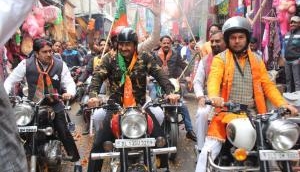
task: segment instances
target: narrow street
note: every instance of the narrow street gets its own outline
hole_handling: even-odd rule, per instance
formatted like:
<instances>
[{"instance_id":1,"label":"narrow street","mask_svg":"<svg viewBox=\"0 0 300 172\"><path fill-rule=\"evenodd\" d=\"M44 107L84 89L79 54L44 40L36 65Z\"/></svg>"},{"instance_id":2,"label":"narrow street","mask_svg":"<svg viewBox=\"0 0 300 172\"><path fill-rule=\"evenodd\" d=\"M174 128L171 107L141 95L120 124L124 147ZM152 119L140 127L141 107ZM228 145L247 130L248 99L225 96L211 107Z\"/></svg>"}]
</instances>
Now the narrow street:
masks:
<instances>
[{"instance_id":1,"label":"narrow street","mask_svg":"<svg viewBox=\"0 0 300 172\"><path fill-rule=\"evenodd\" d=\"M195 142L185 138L186 132L183 124L181 124L179 128L180 128L179 144L177 150L177 157L174 162L170 161L169 162L171 168L171 172L193 172L195 169L195 165L196 157L194 152L194 148ZM88 135L81 135L84 123L82 116L77 116L75 115L79 107L80 106L76 103L72 105L70 113L72 121L76 124L76 131L74 134L74 138L77 140L76 143L79 148L79 151L82 158L81 162L83 167L83 171L85 172L87 171L88 157L89 155L93 137L91 137ZM185 99L187 105L189 109L192 120L194 127L194 116L197 108L197 104L194 97L194 94L188 94ZM73 164L70 162L64 162L63 169L64 172L73 172Z\"/></svg>"}]
</instances>

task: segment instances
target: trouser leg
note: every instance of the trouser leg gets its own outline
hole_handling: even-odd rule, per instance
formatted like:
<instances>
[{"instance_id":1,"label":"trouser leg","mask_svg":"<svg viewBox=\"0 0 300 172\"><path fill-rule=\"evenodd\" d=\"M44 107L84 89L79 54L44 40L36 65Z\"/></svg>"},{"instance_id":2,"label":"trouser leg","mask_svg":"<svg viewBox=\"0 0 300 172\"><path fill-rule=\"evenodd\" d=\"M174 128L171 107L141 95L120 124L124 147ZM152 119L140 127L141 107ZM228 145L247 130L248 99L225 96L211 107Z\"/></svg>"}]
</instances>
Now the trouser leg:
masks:
<instances>
[{"instance_id":1,"label":"trouser leg","mask_svg":"<svg viewBox=\"0 0 300 172\"><path fill-rule=\"evenodd\" d=\"M91 153L102 153L104 152L103 143L106 141L110 141L114 142L114 137L110 127L110 123L111 115L109 115L107 114L103 122L103 126L102 130L98 130L96 133L95 138L91 151ZM97 172L101 171L103 160L91 160L91 155L89 158L88 170L86 171L91 172Z\"/></svg>"},{"instance_id":2,"label":"trouser leg","mask_svg":"<svg viewBox=\"0 0 300 172\"><path fill-rule=\"evenodd\" d=\"M102 128L104 119L105 119L106 113L106 111L102 108L95 110L93 114L92 113L93 126L94 124L95 132L96 132L100 129Z\"/></svg>"},{"instance_id":3,"label":"trouser leg","mask_svg":"<svg viewBox=\"0 0 300 172\"><path fill-rule=\"evenodd\" d=\"M206 172L207 162L207 155L208 151L211 151L212 158L215 159L220 152L220 151L222 147L222 143L219 141L218 140L206 137L204 145L198 158L198 159L195 172Z\"/></svg>"},{"instance_id":4,"label":"trouser leg","mask_svg":"<svg viewBox=\"0 0 300 172\"><path fill-rule=\"evenodd\" d=\"M199 107L196 114L196 120L195 124L196 128L197 144L198 150L201 150L204 144L205 138L207 133L208 123L208 113L210 112L211 108L212 107L208 105L203 108L201 108Z\"/></svg>"},{"instance_id":5,"label":"trouser leg","mask_svg":"<svg viewBox=\"0 0 300 172\"><path fill-rule=\"evenodd\" d=\"M184 104L180 107L179 108L180 113L184 116L184 120L186 131L192 131L193 129L191 120L189 112L186 105Z\"/></svg>"},{"instance_id":6,"label":"trouser leg","mask_svg":"<svg viewBox=\"0 0 300 172\"><path fill-rule=\"evenodd\" d=\"M292 70L294 82L294 86L295 90L293 91L300 91L300 58L299 60L295 60L292 65Z\"/></svg>"},{"instance_id":7,"label":"trouser leg","mask_svg":"<svg viewBox=\"0 0 300 172\"><path fill-rule=\"evenodd\" d=\"M163 110L159 107L149 107L149 109L153 115L154 115L160 126L162 125L164 118L164 114Z\"/></svg>"},{"instance_id":8,"label":"trouser leg","mask_svg":"<svg viewBox=\"0 0 300 172\"><path fill-rule=\"evenodd\" d=\"M293 84L292 79L292 67L290 63L288 62L286 62L285 67L286 84L287 92L292 92L293 87L292 86L292 82Z\"/></svg>"},{"instance_id":9,"label":"trouser leg","mask_svg":"<svg viewBox=\"0 0 300 172\"><path fill-rule=\"evenodd\" d=\"M78 161L80 158L77 147L73 138L70 132L67 127L66 122L64 111L63 111L56 113L56 115L54 121L54 126L58 133L58 136L62 143L68 155L73 157L72 160L73 161Z\"/></svg>"}]
</instances>

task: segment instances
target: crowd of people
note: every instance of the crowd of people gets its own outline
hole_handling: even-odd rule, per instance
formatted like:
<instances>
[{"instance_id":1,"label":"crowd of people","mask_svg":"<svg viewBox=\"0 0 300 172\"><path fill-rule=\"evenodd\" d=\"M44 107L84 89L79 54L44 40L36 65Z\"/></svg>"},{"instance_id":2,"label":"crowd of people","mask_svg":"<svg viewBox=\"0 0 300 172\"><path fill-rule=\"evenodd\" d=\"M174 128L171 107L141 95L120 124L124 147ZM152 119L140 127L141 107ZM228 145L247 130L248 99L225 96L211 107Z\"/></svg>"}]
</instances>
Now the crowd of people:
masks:
<instances>
[{"instance_id":1,"label":"crowd of people","mask_svg":"<svg viewBox=\"0 0 300 172\"><path fill-rule=\"evenodd\" d=\"M246 104L254 114L268 112L265 99L270 100L275 107L285 107L294 115L298 113L297 109L286 102L276 87L276 83L270 80L269 76L257 45L257 38L251 37L252 29L250 23L246 18L237 16L228 19L222 27L216 23L209 27L209 40L203 44L199 43L195 38L184 42L167 35L159 36L160 24L159 10L153 10L157 22L153 32L145 41L139 42L138 35L132 28L122 27L108 39L94 39L92 46L84 48L80 44L75 45L70 42L50 41L44 38L38 38L34 40L32 53L26 58L21 61L10 71L5 53L5 47L1 48L1 58L0 113L0 135L7 143L1 142L0 147L3 155L15 152L0 162L1 168L7 171L25 171L27 165L22 147L18 138L16 126L12 116L13 113L7 97L14 85L25 78L28 85L28 100L38 101L46 94L61 94L63 100L70 100L76 96L76 86L81 86L89 76L93 77L90 85L88 107L94 107L102 103L98 96L104 82L110 86L103 88L108 92L110 99L124 107L141 106L145 103L147 91L153 100L158 96L153 81L153 77L158 83L162 89L166 99L175 104L180 98L179 94L174 93L174 87L169 79L179 77L188 65L189 69L184 75L183 80L192 83L198 105L197 114L190 114L188 108L184 103L178 110L183 116L187 138L197 143L197 147L200 154L196 166L196 172L206 171L207 152L212 151L213 159L217 156L226 138L225 125L220 122L224 116L220 115L212 115L211 123L207 124L211 114L217 114L214 107L222 107L224 102L231 101ZM300 91L300 54L299 50L300 17L294 15L290 21L290 31L284 38L282 57L285 58L286 92ZM74 162L74 171L82 171L78 149L72 136L67 127L63 110L64 106L58 99L52 97L47 100L47 104L53 107L56 114L54 122L60 138L68 155L72 157L71 161ZM101 128L97 124L95 139L90 153L104 152L103 141L114 141L115 137L111 132L110 121L112 113L108 111L101 111L99 119L96 123L101 123ZM164 114L150 107L149 111L154 121L154 128L153 137L164 136L161 126ZM102 161L89 159L88 172L94 172L101 171ZM69 70L75 66L79 66L84 69L76 84ZM168 164L168 155L159 155L161 162L159 168L166 168ZM195 115L196 121L193 127L190 115ZM204 100L210 99L214 105L206 105ZM7 38L2 37L2 32L0 42L4 44ZM4 27L12 27L5 30L8 31L18 26L0 26ZM11 150L15 151L2 152L2 150ZM8 122L11 127L7 126Z\"/></svg>"}]
</instances>

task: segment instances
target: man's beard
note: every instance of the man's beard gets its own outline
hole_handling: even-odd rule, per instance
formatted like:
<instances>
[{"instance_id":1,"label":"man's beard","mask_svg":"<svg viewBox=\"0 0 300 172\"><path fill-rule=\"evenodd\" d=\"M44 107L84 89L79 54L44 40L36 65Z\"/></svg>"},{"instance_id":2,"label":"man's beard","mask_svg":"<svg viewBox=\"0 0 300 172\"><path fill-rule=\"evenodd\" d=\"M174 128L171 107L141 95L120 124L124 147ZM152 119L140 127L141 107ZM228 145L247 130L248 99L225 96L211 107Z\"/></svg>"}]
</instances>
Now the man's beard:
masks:
<instances>
[{"instance_id":1,"label":"man's beard","mask_svg":"<svg viewBox=\"0 0 300 172\"><path fill-rule=\"evenodd\" d=\"M212 54L215 55L216 55L222 52L220 48L214 48L216 49L212 49Z\"/></svg>"},{"instance_id":2,"label":"man's beard","mask_svg":"<svg viewBox=\"0 0 300 172\"><path fill-rule=\"evenodd\" d=\"M168 53L170 49L168 48L163 48L163 51L166 55Z\"/></svg>"}]
</instances>

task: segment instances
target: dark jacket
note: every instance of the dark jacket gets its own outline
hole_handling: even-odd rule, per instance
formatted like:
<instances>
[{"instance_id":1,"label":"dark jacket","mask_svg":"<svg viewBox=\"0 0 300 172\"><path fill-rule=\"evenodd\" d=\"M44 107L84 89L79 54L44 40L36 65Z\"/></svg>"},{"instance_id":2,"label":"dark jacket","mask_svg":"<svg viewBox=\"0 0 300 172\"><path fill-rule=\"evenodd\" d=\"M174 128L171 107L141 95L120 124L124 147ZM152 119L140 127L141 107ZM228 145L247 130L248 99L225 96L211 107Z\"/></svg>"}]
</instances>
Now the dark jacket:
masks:
<instances>
[{"instance_id":1,"label":"dark jacket","mask_svg":"<svg viewBox=\"0 0 300 172\"><path fill-rule=\"evenodd\" d=\"M169 78L178 78L186 66L187 65L180 56L181 55L177 54L172 48L172 54L170 58L167 62L169 73ZM158 55L158 51L155 51L153 54L156 61L159 66L162 66L163 64L163 62Z\"/></svg>"},{"instance_id":2,"label":"dark jacket","mask_svg":"<svg viewBox=\"0 0 300 172\"><path fill-rule=\"evenodd\" d=\"M298 29L293 32L289 32L285 35L284 40L284 56L287 61L291 61L295 60L300 59L300 29ZM289 40L290 39L292 40Z\"/></svg>"},{"instance_id":3,"label":"dark jacket","mask_svg":"<svg viewBox=\"0 0 300 172\"><path fill-rule=\"evenodd\" d=\"M142 105L145 103L146 95L146 85L147 83L146 78L148 74L154 77L159 83L167 94L171 93L174 89L168 78L157 64L153 57L148 53L143 53L138 55L138 59L129 75L130 75L131 80L133 88L133 94L136 100L137 104ZM89 94L91 98L97 96L100 88L104 80L108 78L110 84L110 88L111 92L110 98L114 100L118 103L122 104L121 99L123 96L124 88L124 84L120 87L121 76L122 78L122 73L118 65L116 60L116 56L112 57L108 54L104 56L101 63L97 69L93 74L92 81L90 87L90 94ZM130 64L126 64L127 66Z\"/></svg>"},{"instance_id":4,"label":"dark jacket","mask_svg":"<svg viewBox=\"0 0 300 172\"><path fill-rule=\"evenodd\" d=\"M70 68L74 66L81 66L82 64L82 57L78 51L76 50L64 50L62 54L62 58L66 63L69 68Z\"/></svg>"}]
</instances>

